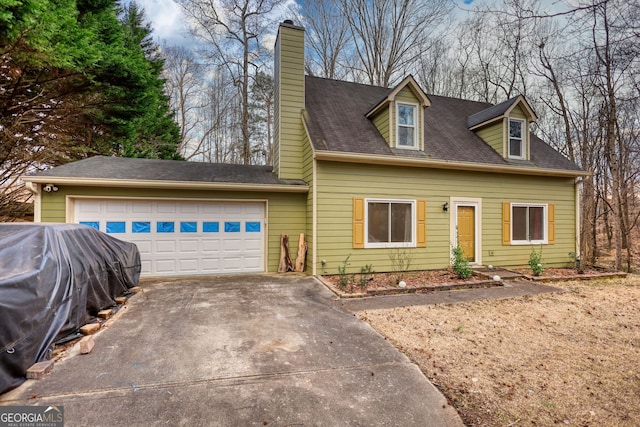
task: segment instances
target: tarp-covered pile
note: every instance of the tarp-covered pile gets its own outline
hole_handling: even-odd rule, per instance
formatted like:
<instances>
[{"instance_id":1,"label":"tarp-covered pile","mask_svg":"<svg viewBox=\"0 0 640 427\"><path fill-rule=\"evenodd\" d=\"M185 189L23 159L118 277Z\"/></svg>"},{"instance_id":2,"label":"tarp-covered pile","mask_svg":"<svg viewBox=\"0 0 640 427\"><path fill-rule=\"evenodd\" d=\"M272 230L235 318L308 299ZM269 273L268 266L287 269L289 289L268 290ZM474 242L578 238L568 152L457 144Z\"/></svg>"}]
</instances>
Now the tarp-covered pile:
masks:
<instances>
[{"instance_id":1,"label":"tarp-covered pile","mask_svg":"<svg viewBox=\"0 0 640 427\"><path fill-rule=\"evenodd\" d=\"M129 288L137 285L140 273L140 256L135 244L121 241L87 226L70 224L58 224L52 225L21 223L0 223L0 393L15 387L24 382L26 370L35 363L46 359L54 341L75 332L80 327L95 317L98 311L116 305L115 298L126 294Z\"/></svg>"}]
</instances>

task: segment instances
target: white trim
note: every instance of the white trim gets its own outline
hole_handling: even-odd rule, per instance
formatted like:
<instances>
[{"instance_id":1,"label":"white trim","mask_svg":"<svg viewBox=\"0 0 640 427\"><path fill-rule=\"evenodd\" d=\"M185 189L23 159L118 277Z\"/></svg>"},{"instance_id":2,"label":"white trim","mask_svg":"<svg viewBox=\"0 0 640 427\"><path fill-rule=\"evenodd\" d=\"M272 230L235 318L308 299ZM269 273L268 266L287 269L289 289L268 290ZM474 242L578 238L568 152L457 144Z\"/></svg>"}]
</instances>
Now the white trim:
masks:
<instances>
[{"instance_id":1,"label":"white trim","mask_svg":"<svg viewBox=\"0 0 640 427\"><path fill-rule=\"evenodd\" d=\"M527 127L527 123L525 119L517 118L513 118L509 117L507 127L507 150L508 158L515 159L526 159L527 147L527 139L526 135ZM520 145L521 155L519 156L511 154L511 142L510 125L512 121L517 122L521 124L521 130ZM516 140L519 138L514 138L512 139Z\"/></svg>"},{"instance_id":2,"label":"white trim","mask_svg":"<svg viewBox=\"0 0 640 427\"><path fill-rule=\"evenodd\" d=\"M418 133L417 131L419 122L418 108L418 104L409 102L400 101L396 101L395 116L395 147L399 149L417 150L419 148ZM399 145L399 131L401 126L399 120L399 110L401 106L410 107L413 109L413 139L414 145L411 146L407 145ZM406 125L402 125L402 127L409 128L410 126Z\"/></svg>"},{"instance_id":3,"label":"white trim","mask_svg":"<svg viewBox=\"0 0 640 427\"><path fill-rule=\"evenodd\" d=\"M365 239L364 248L416 248L416 213L417 199L399 199L377 198L364 198L364 227ZM377 203L386 203L411 204L411 242L369 242L369 234L368 229L369 225L368 210L368 205L370 202ZM388 221L392 221L390 217Z\"/></svg>"},{"instance_id":4,"label":"white trim","mask_svg":"<svg viewBox=\"0 0 640 427\"><path fill-rule=\"evenodd\" d=\"M498 165L473 162L466 162L442 160L434 160L427 158L417 158L401 156L377 155L359 153L328 151L316 151L313 157L319 160L353 163L361 164L366 163L370 165L388 165L423 168L443 169L465 171L474 171L496 173L539 176L566 177L590 176L591 172L544 168L532 167L508 164ZM307 186L303 187L308 190Z\"/></svg>"},{"instance_id":5,"label":"white trim","mask_svg":"<svg viewBox=\"0 0 640 427\"><path fill-rule=\"evenodd\" d=\"M474 255L475 261L470 264L475 265L482 265L482 198L458 197L453 196L449 198L450 226L450 252L457 243L457 235L456 231L457 227L457 206L471 206L475 208L474 212L475 220L475 253Z\"/></svg>"},{"instance_id":6,"label":"white trim","mask_svg":"<svg viewBox=\"0 0 640 427\"><path fill-rule=\"evenodd\" d=\"M515 203L510 203L510 244L516 246L521 245L548 244L548 204L544 203L523 203L517 202ZM542 240L513 240L513 224L514 222L513 207L543 207L543 233L544 235Z\"/></svg>"},{"instance_id":7,"label":"white trim","mask_svg":"<svg viewBox=\"0 0 640 427\"><path fill-rule=\"evenodd\" d=\"M107 179L97 178L65 177L39 176L24 176L22 181L43 184L49 183L54 184L60 187L61 185L78 186L133 188L149 188L172 189L195 190L243 191L263 191L305 193L309 191L308 185L266 184L233 183L192 181L135 180L111 178Z\"/></svg>"}]
</instances>

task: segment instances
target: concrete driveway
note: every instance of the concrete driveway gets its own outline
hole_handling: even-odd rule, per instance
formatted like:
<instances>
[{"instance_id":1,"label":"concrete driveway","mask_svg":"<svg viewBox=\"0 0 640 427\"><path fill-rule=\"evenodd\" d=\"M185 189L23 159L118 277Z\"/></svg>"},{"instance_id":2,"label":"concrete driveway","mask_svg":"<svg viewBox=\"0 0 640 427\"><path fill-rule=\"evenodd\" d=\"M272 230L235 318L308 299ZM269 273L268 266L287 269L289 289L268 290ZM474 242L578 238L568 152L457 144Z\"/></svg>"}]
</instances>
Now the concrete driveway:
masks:
<instances>
[{"instance_id":1,"label":"concrete driveway","mask_svg":"<svg viewBox=\"0 0 640 427\"><path fill-rule=\"evenodd\" d=\"M68 358L56 364L53 371L42 380L32 380L0 398L1 405L64 405L65 426L163 425L216 426L462 426L460 418L439 392L410 361L367 325L338 307L329 291L311 277L297 276L256 275L161 280L142 283L143 292L132 296L118 319L95 336L96 345L92 353Z\"/></svg>"}]
</instances>

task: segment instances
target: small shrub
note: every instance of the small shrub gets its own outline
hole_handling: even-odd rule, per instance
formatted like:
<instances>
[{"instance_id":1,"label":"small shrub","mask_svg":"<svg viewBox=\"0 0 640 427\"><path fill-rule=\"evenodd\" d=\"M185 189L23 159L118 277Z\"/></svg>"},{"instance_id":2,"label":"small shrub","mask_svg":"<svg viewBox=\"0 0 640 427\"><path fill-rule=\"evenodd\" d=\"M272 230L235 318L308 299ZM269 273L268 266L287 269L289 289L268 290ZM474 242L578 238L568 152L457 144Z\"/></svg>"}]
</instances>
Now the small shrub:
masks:
<instances>
[{"instance_id":1,"label":"small shrub","mask_svg":"<svg viewBox=\"0 0 640 427\"><path fill-rule=\"evenodd\" d=\"M398 248L390 252L389 257L391 262L396 284L403 279L404 275L409 269L413 261L414 254L410 250L402 248Z\"/></svg>"},{"instance_id":2,"label":"small shrub","mask_svg":"<svg viewBox=\"0 0 640 427\"><path fill-rule=\"evenodd\" d=\"M534 276L539 276L544 270L542 262L542 245L537 253L533 246L531 251L528 264L531 268L533 272Z\"/></svg>"},{"instance_id":3,"label":"small shrub","mask_svg":"<svg viewBox=\"0 0 640 427\"><path fill-rule=\"evenodd\" d=\"M358 282L359 288L364 289L369 281L372 280L374 272L371 264L368 264L363 267L361 267L360 274L360 278Z\"/></svg>"},{"instance_id":4,"label":"small shrub","mask_svg":"<svg viewBox=\"0 0 640 427\"><path fill-rule=\"evenodd\" d=\"M342 264L338 266L338 274L340 275L339 284L340 288L345 289L349 284L349 276L347 275L347 271L348 267L350 264L349 260L350 258L350 253L343 262Z\"/></svg>"},{"instance_id":5,"label":"small shrub","mask_svg":"<svg viewBox=\"0 0 640 427\"><path fill-rule=\"evenodd\" d=\"M463 251L459 244L452 248L452 268L456 275L460 279L466 279L472 276L472 270L470 264L468 260L464 255Z\"/></svg>"}]
</instances>

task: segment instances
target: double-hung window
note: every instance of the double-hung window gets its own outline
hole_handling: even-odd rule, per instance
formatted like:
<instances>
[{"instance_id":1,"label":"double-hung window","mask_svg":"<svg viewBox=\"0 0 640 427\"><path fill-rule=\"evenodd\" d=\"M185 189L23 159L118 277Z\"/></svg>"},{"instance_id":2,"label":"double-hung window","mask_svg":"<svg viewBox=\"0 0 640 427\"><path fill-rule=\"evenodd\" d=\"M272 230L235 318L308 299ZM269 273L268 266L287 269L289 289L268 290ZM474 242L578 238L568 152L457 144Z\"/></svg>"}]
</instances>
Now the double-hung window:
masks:
<instances>
[{"instance_id":1,"label":"double-hung window","mask_svg":"<svg viewBox=\"0 0 640 427\"><path fill-rule=\"evenodd\" d=\"M366 199L366 247L415 247L415 225L416 205L415 201L407 200L396 200Z\"/></svg>"},{"instance_id":2,"label":"double-hung window","mask_svg":"<svg viewBox=\"0 0 640 427\"><path fill-rule=\"evenodd\" d=\"M508 156L511 158L524 159L526 154L525 137L525 121L520 119L509 119L509 144L508 149L509 151Z\"/></svg>"},{"instance_id":3,"label":"double-hung window","mask_svg":"<svg viewBox=\"0 0 640 427\"><path fill-rule=\"evenodd\" d=\"M547 205L525 204L511 204L511 242L515 244L547 243L548 239L547 220Z\"/></svg>"},{"instance_id":4,"label":"double-hung window","mask_svg":"<svg viewBox=\"0 0 640 427\"><path fill-rule=\"evenodd\" d=\"M417 148L417 104L402 103L398 102L396 105L397 129L397 142L396 146L399 148L413 149Z\"/></svg>"}]
</instances>

